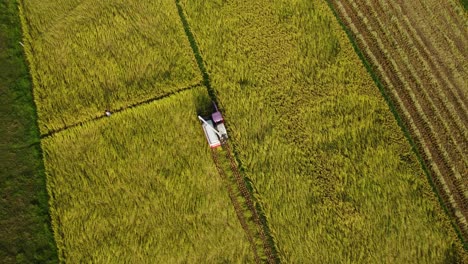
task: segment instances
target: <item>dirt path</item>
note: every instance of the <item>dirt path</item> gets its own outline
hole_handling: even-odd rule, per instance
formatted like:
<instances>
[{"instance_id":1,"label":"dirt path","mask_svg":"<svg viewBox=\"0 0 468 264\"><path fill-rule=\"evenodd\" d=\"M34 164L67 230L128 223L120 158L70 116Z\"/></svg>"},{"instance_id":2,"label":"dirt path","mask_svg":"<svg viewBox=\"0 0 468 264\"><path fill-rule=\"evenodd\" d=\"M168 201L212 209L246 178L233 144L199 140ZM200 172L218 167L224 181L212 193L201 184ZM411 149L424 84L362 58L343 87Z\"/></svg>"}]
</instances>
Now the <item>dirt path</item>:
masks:
<instances>
[{"instance_id":1,"label":"dirt path","mask_svg":"<svg viewBox=\"0 0 468 264\"><path fill-rule=\"evenodd\" d=\"M468 76L468 37L467 18L461 7L454 3L440 6L436 0L424 1L410 1L398 0L394 2L365 0L342 1L332 0L332 4L343 22L352 33L359 47L371 63L408 127L427 166L431 171L433 181L457 222L464 239L468 239L468 188L468 87L465 82Z\"/></svg>"}]
</instances>

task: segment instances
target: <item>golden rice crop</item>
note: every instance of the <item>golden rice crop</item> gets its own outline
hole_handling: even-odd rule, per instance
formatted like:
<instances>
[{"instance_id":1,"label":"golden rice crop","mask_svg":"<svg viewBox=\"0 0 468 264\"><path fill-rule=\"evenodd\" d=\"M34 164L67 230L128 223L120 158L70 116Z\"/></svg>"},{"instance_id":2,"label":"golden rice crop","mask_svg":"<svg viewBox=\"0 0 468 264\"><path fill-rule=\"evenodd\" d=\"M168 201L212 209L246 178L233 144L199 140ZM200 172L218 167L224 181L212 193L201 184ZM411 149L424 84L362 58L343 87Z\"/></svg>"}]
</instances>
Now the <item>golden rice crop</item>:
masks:
<instances>
[{"instance_id":1,"label":"golden rice crop","mask_svg":"<svg viewBox=\"0 0 468 264\"><path fill-rule=\"evenodd\" d=\"M61 261L78 263L252 263L251 248L239 223L227 194L225 184L218 175L196 114L196 109L208 102L206 88L199 87L158 101L115 114L110 117L69 129L44 140L43 145L49 192L51 197L51 214Z\"/></svg>"},{"instance_id":2,"label":"golden rice crop","mask_svg":"<svg viewBox=\"0 0 468 264\"><path fill-rule=\"evenodd\" d=\"M338 262L369 263L434 263L460 261L466 254L429 184L411 148L381 95L325 2L321 1L254 0L220 1L182 0L189 24L198 44L214 89L226 117L228 129L246 176L252 181L263 207L282 259L285 263L334 263Z\"/></svg>"},{"instance_id":3,"label":"golden rice crop","mask_svg":"<svg viewBox=\"0 0 468 264\"><path fill-rule=\"evenodd\" d=\"M201 78L184 32L174 2L164 0L152 1L78 1L74 0L60 1L56 0L48 1L31 1L20 1L20 9L22 16L25 49L30 63L36 104L38 109L40 132L44 134L99 115L106 109L118 109L150 98L167 94L199 82Z\"/></svg>"}]
</instances>

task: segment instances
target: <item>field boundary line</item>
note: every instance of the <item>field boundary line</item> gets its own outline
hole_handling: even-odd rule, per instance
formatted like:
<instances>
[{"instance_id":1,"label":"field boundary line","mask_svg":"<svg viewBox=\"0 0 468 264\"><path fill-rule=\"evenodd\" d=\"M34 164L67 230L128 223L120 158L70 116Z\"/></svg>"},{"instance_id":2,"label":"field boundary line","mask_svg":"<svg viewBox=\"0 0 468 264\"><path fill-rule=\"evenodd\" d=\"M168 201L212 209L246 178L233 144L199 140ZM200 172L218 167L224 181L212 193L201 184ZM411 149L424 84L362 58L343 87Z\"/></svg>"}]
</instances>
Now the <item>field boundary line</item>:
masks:
<instances>
[{"instance_id":1,"label":"field boundary line","mask_svg":"<svg viewBox=\"0 0 468 264\"><path fill-rule=\"evenodd\" d=\"M432 175L416 143L409 131L410 131L406 125L397 109L397 107L393 101L389 92L385 89L384 84L381 80L382 76L378 75L374 70L372 64L362 50L360 49L354 34L346 25L336 9L333 0L327 0L326 2L346 34L355 51L381 93L400 127L409 143L413 152L414 152L436 196L446 215L449 216L450 222L462 244L467 250L468 246L463 237L461 228L457 224L457 217L452 217L448 206L442 198L441 194L436 186L435 179L433 179ZM336 0L336 4L340 4L340 2Z\"/></svg>"},{"instance_id":2,"label":"field boundary line","mask_svg":"<svg viewBox=\"0 0 468 264\"><path fill-rule=\"evenodd\" d=\"M222 106L217 99L215 90L212 88L210 78L205 66L201 53L191 29L181 3L180 0L174 0L185 32L188 39L199 68L202 74L204 84L212 101L216 103L222 110ZM264 234L267 238L261 236L262 244L264 250L267 257L267 263L280 263L281 261L279 257L278 250L276 247L275 239L270 231L267 221L260 221L260 219L266 219L266 217L261 209L262 207L260 201L256 200L258 207L254 207L253 204L248 208L252 211L251 213L257 216L255 223L260 234ZM238 181L238 187L243 197L247 200L255 200L253 193L248 190L248 185L245 179L245 176L239 174L238 170L239 165L242 169L242 165L237 157L235 149L233 147L234 156L229 159L230 147L228 153L228 158L230 162L233 173L237 173L239 178ZM247 194L243 193L242 190L247 190ZM238 162L234 165L234 160Z\"/></svg>"},{"instance_id":3,"label":"field boundary line","mask_svg":"<svg viewBox=\"0 0 468 264\"><path fill-rule=\"evenodd\" d=\"M121 112L131 110L140 106L164 99L168 97L174 96L180 93L202 86L201 81L196 83L185 87L178 90L167 93L166 94L154 97L125 106L115 109L109 109L112 114ZM105 113L101 113L103 114L78 122L71 125L65 126L59 129L53 130L47 133L40 136L41 139L47 138L52 136L56 134L78 126L81 126L88 123L96 121L103 118L107 117Z\"/></svg>"}]
</instances>

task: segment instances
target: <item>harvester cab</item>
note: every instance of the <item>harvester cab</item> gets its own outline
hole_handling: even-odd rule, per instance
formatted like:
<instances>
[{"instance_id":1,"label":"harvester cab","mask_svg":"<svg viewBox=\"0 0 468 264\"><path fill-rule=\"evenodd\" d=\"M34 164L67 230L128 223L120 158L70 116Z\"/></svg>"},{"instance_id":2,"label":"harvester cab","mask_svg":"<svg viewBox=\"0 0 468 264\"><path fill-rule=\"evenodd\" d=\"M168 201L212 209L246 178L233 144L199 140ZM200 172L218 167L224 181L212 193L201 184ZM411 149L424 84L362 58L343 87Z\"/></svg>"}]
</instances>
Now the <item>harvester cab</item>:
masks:
<instances>
[{"instance_id":1,"label":"harvester cab","mask_svg":"<svg viewBox=\"0 0 468 264\"><path fill-rule=\"evenodd\" d=\"M226 142L228 137L226 129L224 123L224 119L221 113L218 109L215 103L213 101L213 107L214 105L215 112L211 114L211 116L205 118L198 116L199 120L202 121L202 126L209 145L212 149L218 147Z\"/></svg>"}]
</instances>

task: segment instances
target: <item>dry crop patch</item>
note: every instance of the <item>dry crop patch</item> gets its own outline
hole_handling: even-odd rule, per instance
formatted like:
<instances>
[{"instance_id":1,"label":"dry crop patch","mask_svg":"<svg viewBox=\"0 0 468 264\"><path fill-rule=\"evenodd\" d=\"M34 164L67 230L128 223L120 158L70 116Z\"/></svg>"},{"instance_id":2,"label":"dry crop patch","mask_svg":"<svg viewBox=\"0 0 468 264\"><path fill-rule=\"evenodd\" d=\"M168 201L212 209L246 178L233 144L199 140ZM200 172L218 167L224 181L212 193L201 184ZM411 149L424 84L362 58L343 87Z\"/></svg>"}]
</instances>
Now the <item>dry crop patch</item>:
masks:
<instances>
[{"instance_id":1,"label":"dry crop patch","mask_svg":"<svg viewBox=\"0 0 468 264\"><path fill-rule=\"evenodd\" d=\"M169 1L122 1L118 0L94 2L90 1L34 1L20 1L24 35L24 43L30 65L33 79L35 100L38 109L40 132L44 134L97 116L103 113L104 109L118 109L135 103L166 94L199 82L201 78L184 32L174 3Z\"/></svg>"},{"instance_id":2,"label":"dry crop patch","mask_svg":"<svg viewBox=\"0 0 468 264\"><path fill-rule=\"evenodd\" d=\"M126 262L131 263L176 263L187 262L194 263L253 262L250 246L239 223L226 193L225 184L218 175L196 116L196 109L200 103L209 100L205 87L200 87L130 110L115 114L110 117L67 130L43 140L49 192L51 196L51 208L53 224L61 261L104 263Z\"/></svg>"},{"instance_id":3,"label":"dry crop patch","mask_svg":"<svg viewBox=\"0 0 468 264\"><path fill-rule=\"evenodd\" d=\"M361 48L367 56L389 92L403 117L407 126L415 139L426 164L430 170L433 181L457 222L465 241L468 237L468 87L465 82L468 77L468 33L466 12L454 1L446 1L442 8L440 1L366 1L332 1L343 21L352 32Z\"/></svg>"},{"instance_id":4,"label":"dry crop patch","mask_svg":"<svg viewBox=\"0 0 468 264\"><path fill-rule=\"evenodd\" d=\"M287 262L333 262L340 260L359 262L400 263L458 261L466 259L466 254L432 190L416 157L376 86L353 50L349 41L325 2L317 1L221 1L181 0L189 23L196 39L215 93L229 123L228 129L243 171L256 187L254 194L262 202L267 220L282 261Z\"/></svg>"}]
</instances>

